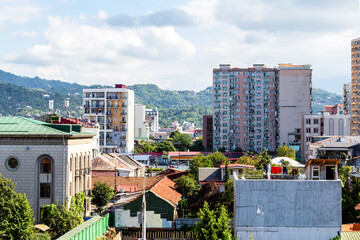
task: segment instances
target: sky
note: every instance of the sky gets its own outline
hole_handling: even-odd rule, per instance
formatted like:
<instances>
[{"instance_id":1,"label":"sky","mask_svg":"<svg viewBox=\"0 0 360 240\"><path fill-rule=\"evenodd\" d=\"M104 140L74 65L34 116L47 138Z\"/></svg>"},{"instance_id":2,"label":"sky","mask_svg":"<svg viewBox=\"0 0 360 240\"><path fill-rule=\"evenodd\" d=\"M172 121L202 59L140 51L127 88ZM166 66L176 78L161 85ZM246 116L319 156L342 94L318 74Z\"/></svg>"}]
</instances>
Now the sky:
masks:
<instances>
[{"instance_id":1,"label":"sky","mask_svg":"<svg viewBox=\"0 0 360 240\"><path fill-rule=\"evenodd\" d=\"M121 83L129 85L151 83L158 85L161 89L178 90L202 90L212 85L212 69L223 63L228 63L235 67L250 67L256 63L263 63L268 67L274 67L280 63L311 64L313 68L313 87L322 88L331 92L342 93L342 84L351 81L351 40L360 36L360 17L359 0L190 0L134 0L130 1L116 0L97 1L93 0L0 0L0 69L22 76L38 77L88 85L97 84L111 85Z\"/></svg>"}]
</instances>

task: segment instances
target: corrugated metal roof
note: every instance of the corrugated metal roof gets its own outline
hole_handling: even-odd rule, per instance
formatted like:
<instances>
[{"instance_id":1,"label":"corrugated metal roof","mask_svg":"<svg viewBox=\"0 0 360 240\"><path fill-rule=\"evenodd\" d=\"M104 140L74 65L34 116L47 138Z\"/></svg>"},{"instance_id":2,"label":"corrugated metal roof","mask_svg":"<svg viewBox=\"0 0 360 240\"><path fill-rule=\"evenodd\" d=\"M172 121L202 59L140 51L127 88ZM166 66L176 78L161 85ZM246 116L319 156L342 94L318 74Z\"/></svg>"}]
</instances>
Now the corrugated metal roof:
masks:
<instances>
[{"instance_id":1,"label":"corrugated metal roof","mask_svg":"<svg viewBox=\"0 0 360 240\"><path fill-rule=\"evenodd\" d=\"M80 135L78 134L90 135L87 133L81 133L74 131L69 132L61 130L58 126L55 125L48 123L36 120L23 117L15 116L10 116L6 117L0 117L0 136L3 135Z\"/></svg>"},{"instance_id":2,"label":"corrugated metal roof","mask_svg":"<svg viewBox=\"0 0 360 240\"><path fill-rule=\"evenodd\" d=\"M342 232L341 235L341 239L344 240L359 240L360 238L360 231L357 231L353 232Z\"/></svg>"}]
</instances>

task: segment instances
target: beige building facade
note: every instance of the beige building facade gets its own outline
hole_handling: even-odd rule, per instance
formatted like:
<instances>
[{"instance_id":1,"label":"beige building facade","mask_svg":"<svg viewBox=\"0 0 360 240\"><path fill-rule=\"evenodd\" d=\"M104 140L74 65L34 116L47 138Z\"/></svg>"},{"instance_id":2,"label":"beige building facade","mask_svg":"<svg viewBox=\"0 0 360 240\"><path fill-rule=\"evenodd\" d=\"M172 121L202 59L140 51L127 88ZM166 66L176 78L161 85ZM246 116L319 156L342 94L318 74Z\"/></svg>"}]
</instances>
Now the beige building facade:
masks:
<instances>
[{"instance_id":1,"label":"beige building facade","mask_svg":"<svg viewBox=\"0 0 360 240\"><path fill-rule=\"evenodd\" d=\"M15 190L21 193L25 193L32 207L36 221L39 221L41 206L54 203L65 203L66 199L70 200L73 195L79 192L84 192L86 196L86 211L85 215L89 216L91 210L90 201L91 179L91 161L96 155L98 151L96 139L96 135L82 132L81 126L61 125L50 124L34 120L18 117L0 117L1 128L0 141L0 172L4 177L11 178L17 185Z\"/></svg>"}]
</instances>

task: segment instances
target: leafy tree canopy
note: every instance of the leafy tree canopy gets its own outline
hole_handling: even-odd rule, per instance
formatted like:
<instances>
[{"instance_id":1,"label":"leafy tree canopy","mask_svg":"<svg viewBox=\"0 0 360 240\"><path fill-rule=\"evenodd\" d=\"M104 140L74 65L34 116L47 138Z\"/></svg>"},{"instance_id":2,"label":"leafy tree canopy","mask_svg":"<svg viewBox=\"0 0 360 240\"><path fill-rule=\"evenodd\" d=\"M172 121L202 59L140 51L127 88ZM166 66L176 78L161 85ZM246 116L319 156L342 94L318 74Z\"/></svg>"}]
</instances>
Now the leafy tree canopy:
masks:
<instances>
[{"instance_id":1,"label":"leafy tree canopy","mask_svg":"<svg viewBox=\"0 0 360 240\"><path fill-rule=\"evenodd\" d=\"M280 146L277 151L278 155L278 157L288 157L292 159L295 159L295 151L294 149L287 146L288 145L282 145L284 146Z\"/></svg>"},{"instance_id":2,"label":"leafy tree canopy","mask_svg":"<svg viewBox=\"0 0 360 240\"><path fill-rule=\"evenodd\" d=\"M184 196L186 196L186 197L191 195L200 188L200 187L197 181L191 176L187 175L183 175L177 180L175 186L176 190Z\"/></svg>"},{"instance_id":3,"label":"leafy tree canopy","mask_svg":"<svg viewBox=\"0 0 360 240\"><path fill-rule=\"evenodd\" d=\"M114 197L114 193L112 188L106 185L108 184L105 183L95 182L91 195L92 195L91 199L91 203L95 205L96 205L98 213L99 212L101 212L105 206L109 203L110 199L111 199Z\"/></svg>"},{"instance_id":4,"label":"leafy tree canopy","mask_svg":"<svg viewBox=\"0 0 360 240\"><path fill-rule=\"evenodd\" d=\"M29 239L34 236L34 230L33 225L34 221L33 216L33 212L25 194L17 193L15 191L16 184L11 181L11 180L1 176L0 173L0 239Z\"/></svg>"}]
</instances>

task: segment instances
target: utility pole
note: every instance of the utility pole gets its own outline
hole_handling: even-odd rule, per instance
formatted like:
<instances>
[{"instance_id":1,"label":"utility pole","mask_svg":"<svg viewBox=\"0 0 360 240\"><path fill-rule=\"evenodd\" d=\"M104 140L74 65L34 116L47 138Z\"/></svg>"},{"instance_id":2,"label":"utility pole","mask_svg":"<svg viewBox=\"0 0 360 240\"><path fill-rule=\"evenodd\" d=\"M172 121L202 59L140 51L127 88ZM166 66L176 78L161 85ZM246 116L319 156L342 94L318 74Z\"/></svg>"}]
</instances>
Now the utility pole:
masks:
<instances>
[{"instance_id":1,"label":"utility pole","mask_svg":"<svg viewBox=\"0 0 360 240\"><path fill-rule=\"evenodd\" d=\"M144 173L143 186L143 194L142 211L142 240L146 240L146 206L145 189L145 180L146 176Z\"/></svg>"}]
</instances>

